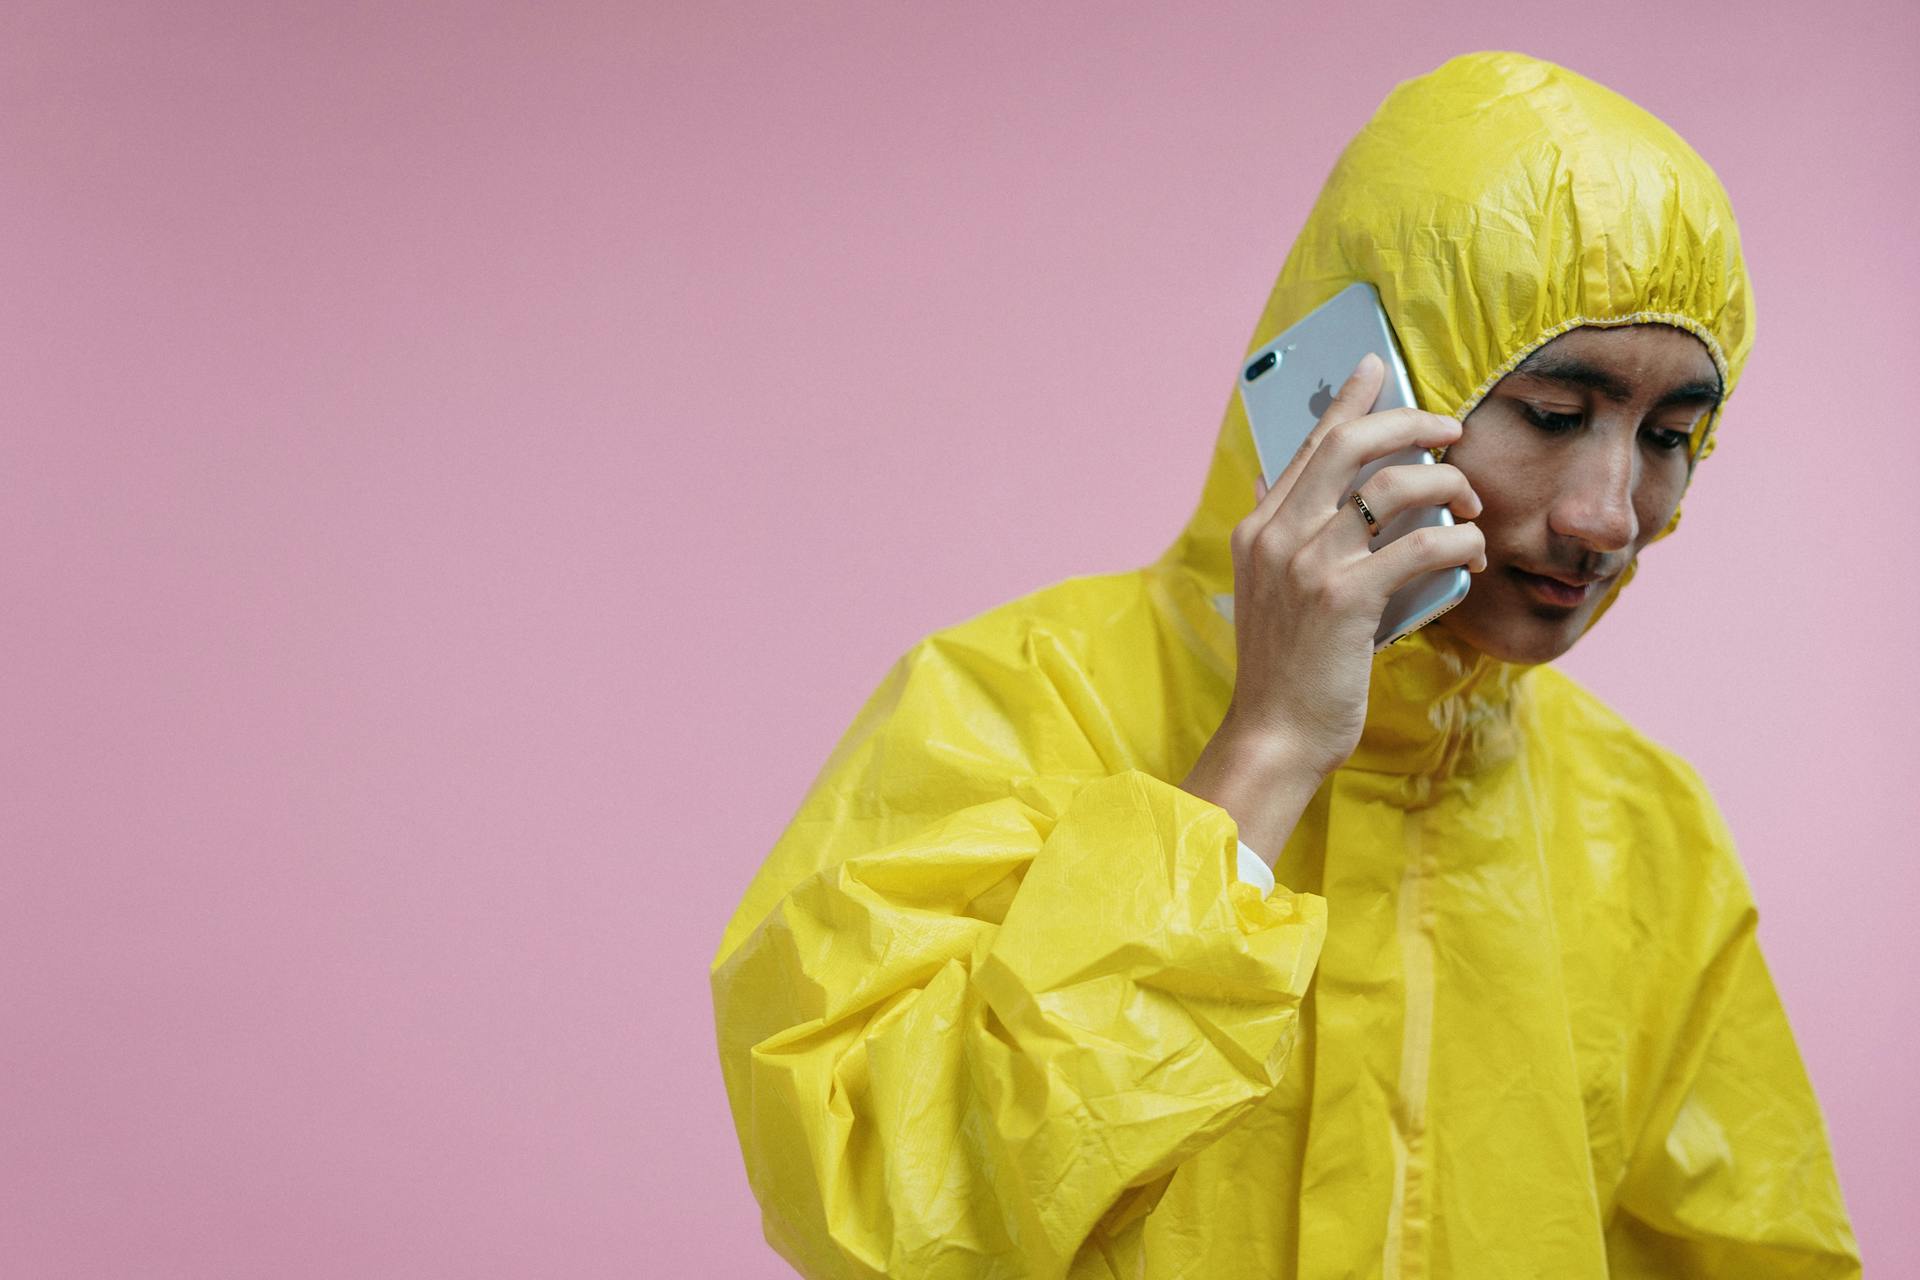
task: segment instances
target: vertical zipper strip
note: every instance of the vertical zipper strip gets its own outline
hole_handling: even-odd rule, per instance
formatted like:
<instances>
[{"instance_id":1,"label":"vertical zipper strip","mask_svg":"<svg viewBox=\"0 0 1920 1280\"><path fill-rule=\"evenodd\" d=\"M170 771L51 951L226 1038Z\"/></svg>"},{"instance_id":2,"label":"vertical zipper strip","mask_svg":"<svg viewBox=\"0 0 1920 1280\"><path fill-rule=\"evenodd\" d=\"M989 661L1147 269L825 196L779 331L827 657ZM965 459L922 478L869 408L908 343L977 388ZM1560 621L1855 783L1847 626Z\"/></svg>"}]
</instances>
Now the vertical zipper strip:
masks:
<instances>
[{"instance_id":1,"label":"vertical zipper strip","mask_svg":"<svg viewBox=\"0 0 1920 1280\"><path fill-rule=\"evenodd\" d=\"M1405 829L1408 856L1400 887L1396 924L1404 986L1401 1062L1393 1115L1394 1181L1382 1270L1388 1280L1419 1280L1427 1275L1430 1192L1426 1177L1426 1110L1431 1059L1434 1006L1433 919L1429 903L1433 871L1422 837L1418 812L1409 814Z\"/></svg>"}]
</instances>

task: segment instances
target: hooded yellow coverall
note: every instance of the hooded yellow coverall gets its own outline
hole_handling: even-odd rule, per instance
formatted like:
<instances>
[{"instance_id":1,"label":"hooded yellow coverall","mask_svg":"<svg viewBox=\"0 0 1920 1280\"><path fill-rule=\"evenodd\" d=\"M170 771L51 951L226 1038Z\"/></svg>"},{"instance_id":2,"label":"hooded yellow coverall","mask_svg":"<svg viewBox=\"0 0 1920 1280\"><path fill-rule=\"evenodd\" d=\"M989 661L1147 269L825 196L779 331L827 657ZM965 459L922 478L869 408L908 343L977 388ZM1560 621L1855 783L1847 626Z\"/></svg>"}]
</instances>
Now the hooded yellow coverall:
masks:
<instances>
[{"instance_id":1,"label":"hooded yellow coverall","mask_svg":"<svg viewBox=\"0 0 1920 1280\"><path fill-rule=\"evenodd\" d=\"M1820 1113L1755 938L1755 907L1725 827L1698 776L1553 668L1504 665L1429 628L1377 655L1361 746L1321 788L1280 856L1270 897L1236 878L1237 827L1227 812L1177 787L1220 722L1235 683L1229 531L1252 507L1256 459L1238 397L1231 399L1196 515L1152 567L1060 583L927 638L900 659L847 732L726 928L711 974L724 1079L769 1242L808 1277L1830 1277L1860 1272ZM1574 326L1664 322L1699 336L1731 389L1752 342L1748 281L1725 192L1704 162L1665 125L1610 91L1553 65L1506 53L1464 56L1397 88L1340 158L1266 305L1249 352L1356 279L1375 284L1403 345L1422 406L1464 418L1502 375L1544 342ZM1695 428L1694 456L1707 453L1718 412Z\"/></svg>"}]
</instances>

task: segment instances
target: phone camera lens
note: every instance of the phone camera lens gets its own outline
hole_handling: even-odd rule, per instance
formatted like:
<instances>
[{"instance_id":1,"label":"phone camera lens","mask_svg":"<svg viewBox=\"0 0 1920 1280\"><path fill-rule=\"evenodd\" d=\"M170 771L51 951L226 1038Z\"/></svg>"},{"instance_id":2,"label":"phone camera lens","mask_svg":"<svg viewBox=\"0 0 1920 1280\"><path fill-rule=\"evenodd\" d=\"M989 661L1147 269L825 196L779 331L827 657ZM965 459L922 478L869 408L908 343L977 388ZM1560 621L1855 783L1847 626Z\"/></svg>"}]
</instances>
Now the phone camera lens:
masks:
<instances>
[{"instance_id":1,"label":"phone camera lens","mask_svg":"<svg viewBox=\"0 0 1920 1280\"><path fill-rule=\"evenodd\" d=\"M1278 354L1274 352L1268 352L1250 365L1245 372L1245 380L1251 382L1273 369L1278 363Z\"/></svg>"}]
</instances>

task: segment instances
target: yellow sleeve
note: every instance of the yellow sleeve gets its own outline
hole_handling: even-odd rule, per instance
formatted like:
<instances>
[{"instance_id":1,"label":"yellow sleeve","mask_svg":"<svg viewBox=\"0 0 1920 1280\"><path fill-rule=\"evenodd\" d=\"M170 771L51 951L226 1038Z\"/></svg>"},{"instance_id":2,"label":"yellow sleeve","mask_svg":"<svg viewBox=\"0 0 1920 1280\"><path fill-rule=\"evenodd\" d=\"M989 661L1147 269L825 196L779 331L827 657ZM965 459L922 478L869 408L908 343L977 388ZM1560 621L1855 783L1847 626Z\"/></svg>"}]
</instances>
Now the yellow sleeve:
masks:
<instances>
[{"instance_id":1,"label":"yellow sleeve","mask_svg":"<svg viewBox=\"0 0 1920 1280\"><path fill-rule=\"evenodd\" d=\"M808 1277L1062 1277L1089 1234L1149 1210L1177 1166L1244 1116L1278 1084L1325 928L1324 900L1279 889L1268 898L1236 878L1237 832L1228 814L1137 766L1091 680L1065 644L1030 634L1019 645L924 645L904 659L843 740L730 925L711 974L720 1052L743 1154L771 1244Z\"/></svg>"},{"instance_id":2,"label":"yellow sleeve","mask_svg":"<svg viewBox=\"0 0 1920 1280\"><path fill-rule=\"evenodd\" d=\"M1861 1263L1833 1166L1824 1121L1754 932L1751 908L1709 970L1695 1000L1684 1044L1626 1174L1608 1241L1612 1275L1680 1280L1697 1277L1736 1277L1740 1280L1805 1280L1861 1276Z\"/></svg>"}]
</instances>

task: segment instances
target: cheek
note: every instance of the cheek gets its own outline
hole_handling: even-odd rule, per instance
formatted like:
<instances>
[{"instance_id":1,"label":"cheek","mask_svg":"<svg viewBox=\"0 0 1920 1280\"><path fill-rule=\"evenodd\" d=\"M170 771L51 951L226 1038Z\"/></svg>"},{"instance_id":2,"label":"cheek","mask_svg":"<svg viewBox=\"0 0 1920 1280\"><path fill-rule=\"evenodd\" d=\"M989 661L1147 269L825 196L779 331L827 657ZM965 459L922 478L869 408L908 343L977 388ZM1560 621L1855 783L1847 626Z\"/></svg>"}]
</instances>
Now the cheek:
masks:
<instances>
[{"instance_id":1,"label":"cheek","mask_svg":"<svg viewBox=\"0 0 1920 1280\"><path fill-rule=\"evenodd\" d=\"M1524 446L1509 441L1506 448L1492 448L1493 441L1484 435L1475 450L1450 450L1446 460L1458 467L1483 503L1483 511L1476 521L1491 546L1507 543L1531 519L1542 518L1549 496L1549 487L1541 482L1543 468Z\"/></svg>"},{"instance_id":2,"label":"cheek","mask_svg":"<svg viewBox=\"0 0 1920 1280\"><path fill-rule=\"evenodd\" d=\"M1639 546L1644 546L1666 529L1682 500L1690 475L1683 463L1677 467L1664 461L1649 469L1635 498L1636 519L1640 527Z\"/></svg>"}]
</instances>

